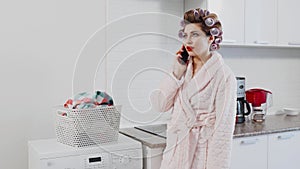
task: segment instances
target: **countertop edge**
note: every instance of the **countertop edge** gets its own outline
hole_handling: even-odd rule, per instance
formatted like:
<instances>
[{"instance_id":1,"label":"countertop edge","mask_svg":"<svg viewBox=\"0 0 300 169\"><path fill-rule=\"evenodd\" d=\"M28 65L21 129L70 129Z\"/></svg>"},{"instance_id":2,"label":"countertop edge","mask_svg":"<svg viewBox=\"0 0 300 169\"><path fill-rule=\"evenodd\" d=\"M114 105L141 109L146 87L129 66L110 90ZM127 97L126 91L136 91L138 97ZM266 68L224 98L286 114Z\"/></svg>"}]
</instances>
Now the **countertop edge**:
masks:
<instances>
[{"instance_id":1,"label":"countertop edge","mask_svg":"<svg viewBox=\"0 0 300 169\"><path fill-rule=\"evenodd\" d=\"M118 132L124 135L134 139L138 141L142 142L142 144L150 148L162 148L166 146L166 142L158 143L155 144L147 142L146 140L143 140L137 137L135 137L127 133L125 132L127 131L120 131ZM157 139L164 139L157 136L153 136Z\"/></svg>"},{"instance_id":2,"label":"countertop edge","mask_svg":"<svg viewBox=\"0 0 300 169\"><path fill-rule=\"evenodd\" d=\"M233 139L238 138L247 137L256 136L263 135L274 134L279 133L292 131L296 131L300 130L300 127L296 127L294 128L289 128L274 130L265 131L257 132L249 133L235 134L233 135Z\"/></svg>"}]
</instances>

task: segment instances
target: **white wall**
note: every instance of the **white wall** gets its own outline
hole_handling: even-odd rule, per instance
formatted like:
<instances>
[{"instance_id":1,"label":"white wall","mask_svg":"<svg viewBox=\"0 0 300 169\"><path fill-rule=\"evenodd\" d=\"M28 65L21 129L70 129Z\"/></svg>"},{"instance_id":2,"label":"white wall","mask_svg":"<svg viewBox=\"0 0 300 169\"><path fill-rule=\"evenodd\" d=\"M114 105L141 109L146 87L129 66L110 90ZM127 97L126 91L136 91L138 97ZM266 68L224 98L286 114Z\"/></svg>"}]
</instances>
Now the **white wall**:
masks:
<instances>
[{"instance_id":1,"label":"white wall","mask_svg":"<svg viewBox=\"0 0 300 169\"><path fill-rule=\"evenodd\" d=\"M178 26L176 16L180 16L183 11L183 0L117 0L101 1L91 0L87 1L79 0L47 1L30 0L26 1L16 0L14 1L6 1L0 5L0 18L1 22L0 37L0 61L1 93L0 104L2 109L0 115L0 131L1 135L0 148L0 168L17 169L27 168L27 140L54 137L53 116L52 107L62 103L74 93L84 90L105 89L112 93L116 102L123 105L123 114L131 120L122 119L122 127L149 122L161 122L169 116L156 118L157 114L149 109L149 113L145 114L151 106L146 98L163 75L162 71L156 71L152 67L169 70L172 64L173 55L181 44L175 39L171 37L177 37ZM299 76L300 60L300 49L284 49L228 48L222 50L225 60L237 75L244 75L247 79L247 87L258 86L272 90L274 94L274 107L279 108L283 106L299 107L300 80ZM147 20L141 22L133 23L135 17L128 17L108 26L103 35L101 28L105 23L109 23L122 16L139 12L163 12L172 14L172 17L164 17L158 18L157 15L146 16ZM104 49L108 49L121 37L130 33L142 30L165 34L167 37L154 34L144 34L127 38L123 41L118 43L107 55L107 60L100 61ZM77 57L85 43L89 38L91 39L80 55L76 69L75 65ZM114 71L118 71L114 80L111 76ZM147 72L143 70L143 66L150 67ZM101 32L90 38L90 36L96 31ZM133 102L133 107L127 104L129 100ZM134 15L139 18L146 15ZM157 63L153 61L152 57L157 59ZM75 69L74 83L72 77ZM116 69L117 63L121 66ZM128 23L137 27L131 27Z\"/></svg>"},{"instance_id":2,"label":"white wall","mask_svg":"<svg viewBox=\"0 0 300 169\"><path fill-rule=\"evenodd\" d=\"M76 58L81 48L90 35L105 23L105 1L89 0L90 1L75 0L51 1L29 0L25 1L21 0L15 0L11 1L1 1L0 10L0 18L1 22L0 35L0 75L1 79L0 90L1 95L0 100L0 131L1 135L0 146L0 169L27 169L27 140L34 139L54 137L53 112L52 107L63 103L66 99L72 95L72 76Z\"/></svg>"}]
</instances>

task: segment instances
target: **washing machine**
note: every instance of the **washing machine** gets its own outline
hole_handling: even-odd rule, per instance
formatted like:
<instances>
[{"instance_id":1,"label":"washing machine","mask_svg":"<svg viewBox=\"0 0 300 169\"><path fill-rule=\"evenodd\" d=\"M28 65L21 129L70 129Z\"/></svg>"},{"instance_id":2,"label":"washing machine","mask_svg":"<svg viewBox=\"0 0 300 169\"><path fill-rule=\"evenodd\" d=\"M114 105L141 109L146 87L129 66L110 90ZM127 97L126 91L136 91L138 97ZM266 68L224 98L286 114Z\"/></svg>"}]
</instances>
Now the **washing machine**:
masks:
<instances>
[{"instance_id":1,"label":"washing machine","mask_svg":"<svg viewBox=\"0 0 300 169\"><path fill-rule=\"evenodd\" d=\"M142 169L142 147L141 143L126 136L119 134L119 138L117 142L103 144L91 147L77 148L62 144L53 139L34 140L28 142L28 158L29 169Z\"/></svg>"}]
</instances>

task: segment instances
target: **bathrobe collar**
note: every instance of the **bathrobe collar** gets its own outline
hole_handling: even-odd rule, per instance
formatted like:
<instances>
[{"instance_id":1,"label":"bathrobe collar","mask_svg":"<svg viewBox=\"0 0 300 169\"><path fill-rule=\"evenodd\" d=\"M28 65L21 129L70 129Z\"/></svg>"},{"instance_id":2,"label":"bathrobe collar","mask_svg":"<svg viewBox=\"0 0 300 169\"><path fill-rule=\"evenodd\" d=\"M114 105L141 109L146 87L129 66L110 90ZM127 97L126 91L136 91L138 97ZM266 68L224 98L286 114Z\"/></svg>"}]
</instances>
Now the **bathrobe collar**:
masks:
<instances>
[{"instance_id":1,"label":"bathrobe collar","mask_svg":"<svg viewBox=\"0 0 300 169\"><path fill-rule=\"evenodd\" d=\"M221 68L224 63L223 64L223 60L221 56L218 52L212 52L212 56L211 57L193 77L192 78L193 72L193 63L191 60L188 65L187 70L185 77L185 83L183 87L184 87L187 93L188 98L192 97L195 93L197 93L207 85L214 76L220 67Z\"/></svg>"}]
</instances>

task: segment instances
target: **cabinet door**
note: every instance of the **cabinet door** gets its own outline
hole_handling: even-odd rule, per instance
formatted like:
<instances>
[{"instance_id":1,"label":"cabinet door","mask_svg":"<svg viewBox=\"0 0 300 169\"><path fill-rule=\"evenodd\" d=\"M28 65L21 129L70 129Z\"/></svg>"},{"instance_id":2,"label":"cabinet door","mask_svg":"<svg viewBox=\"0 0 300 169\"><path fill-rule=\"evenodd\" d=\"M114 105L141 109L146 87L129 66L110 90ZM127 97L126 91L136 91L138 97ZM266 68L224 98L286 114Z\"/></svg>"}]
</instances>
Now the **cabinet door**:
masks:
<instances>
[{"instance_id":1,"label":"cabinet door","mask_svg":"<svg viewBox=\"0 0 300 169\"><path fill-rule=\"evenodd\" d=\"M240 44L244 43L244 0L211 0L207 1L207 9L217 14L222 24L224 34L223 35L223 43L236 43Z\"/></svg>"},{"instance_id":2,"label":"cabinet door","mask_svg":"<svg viewBox=\"0 0 300 169\"><path fill-rule=\"evenodd\" d=\"M245 0L245 43L248 44L276 44L277 38L277 0Z\"/></svg>"},{"instance_id":3,"label":"cabinet door","mask_svg":"<svg viewBox=\"0 0 300 169\"><path fill-rule=\"evenodd\" d=\"M184 0L184 11L187 11L191 9L199 8L206 9L207 7L207 1L205 0L201 1L189 0Z\"/></svg>"},{"instance_id":4,"label":"cabinet door","mask_svg":"<svg viewBox=\"0 0 300 169\"><path fill-rule=\"evenodd\" d=\"M267 169L267 137L268 136L265 135L261 136L255 136L251 137L237 138L233 140L233 145L232 154L231 165L230 169Z\"/></svg>"},{"instance_id":5,"label":"cabinet door","mask_svg":"<svg viewBox=\"0 0 300 169\"><path fill-rule=\"evenodd\" d=\"M293 45L300 45L300 34L299 30L300 22L299 23L300 9L299 11L300 1L298 0L278 0L278 42L279 44L288 45L286 44Z\"/></svg>"},{"instance_id":6,"label":"cabinet door","mask_svg":"<svg viewBox=\"0 0 300 169\"><path fill-rule=\"evenodd\" d=\"M299 131L297 132L287 132L276 134L269 135L268 160L268 168L271 169L285 169L283 168L290 169L299 169L300 163L300 133Z\"/></svg>"}]
</instances>

